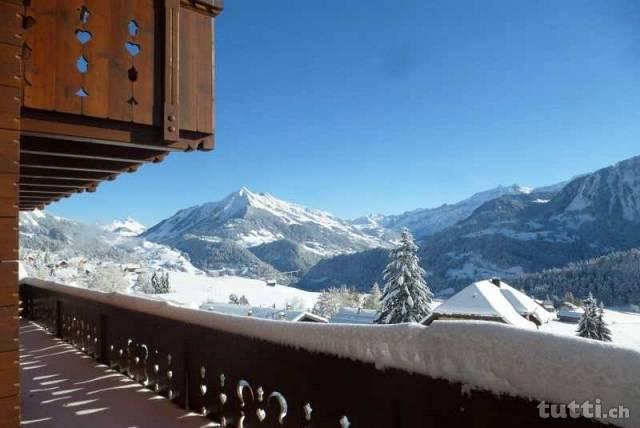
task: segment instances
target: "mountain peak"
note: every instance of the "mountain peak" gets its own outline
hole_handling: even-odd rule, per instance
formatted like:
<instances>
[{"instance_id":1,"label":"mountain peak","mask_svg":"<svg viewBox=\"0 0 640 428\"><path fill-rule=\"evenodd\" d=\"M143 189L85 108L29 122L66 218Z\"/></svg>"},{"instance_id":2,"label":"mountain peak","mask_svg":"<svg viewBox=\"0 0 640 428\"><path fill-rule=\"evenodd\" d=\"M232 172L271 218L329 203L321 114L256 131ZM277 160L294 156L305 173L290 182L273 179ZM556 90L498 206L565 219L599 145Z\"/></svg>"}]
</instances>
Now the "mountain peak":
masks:
<instances>
[{"instance_id":1,"label":"mountain peak","mask_svg":"<svg viewBox=\"0 0 640 428\"><path fill-rule=\"evenodd\" d=\"M127 218L113 220L112 222L101 226L101 228L107 231L111 232L116 233L123 236L137 236L143 233L146 229L146 227L138 221L130 217L125 217Z\"/></svg>"}]
</instances>

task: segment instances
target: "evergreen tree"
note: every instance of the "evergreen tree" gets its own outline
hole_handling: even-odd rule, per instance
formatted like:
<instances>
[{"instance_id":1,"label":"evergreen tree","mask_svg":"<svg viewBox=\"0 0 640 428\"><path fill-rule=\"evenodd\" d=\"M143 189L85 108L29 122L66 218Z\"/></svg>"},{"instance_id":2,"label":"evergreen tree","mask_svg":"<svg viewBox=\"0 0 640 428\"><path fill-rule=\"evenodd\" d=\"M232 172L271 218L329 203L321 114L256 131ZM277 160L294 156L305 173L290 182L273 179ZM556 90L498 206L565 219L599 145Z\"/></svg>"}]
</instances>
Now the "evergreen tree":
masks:
<instances>
[{"instance_id":1,"label":"evergreen tree","mask_svg":"<svg viewBox=\"0 0 640 428\"><path fill-rule=\"evenodd\" d=\"M604 306L601 301L597 311L596 324L596 329L598 340L608 342L612 342L612 335L610 330L604 318Z\"/></svg>"},{"instance_id":2,"label":"evergreen tree","mask_svg":"<svg viewBox=\"0 0 640 428\"><path fill-rule=\"evenodd\" d=\"M401 235L401 241L398 247L392 250L390 254L390 261L384 272L385 285L382 297L382 308L375 322L379 324L391 324L407 322L420 322L430 314L433 295L424 278L426 273L419 265L419 260L417 255L418 247L414 242L413 237L408 230L404 229Z\"/></svg>"},{"instance_id":3,"label":"evergreen tree","mask_svg":"<svg viewBox=\"0 0 640 428\"><path fill-rule=\"evenodd\" d=\"M243 305L250 305L249 301L248 300L245 295L243 295L239 298L238 303L238 304Z\"/></svg>"},{"instance_id":4,"label":"evergreen tree","mask_svg":"<svg viewBox=\"0 0 640 428\"><path fill-rule=\"evenodd\" d=\"M382 293L379 286L377 282L375 282L372 287L370 292L364 300L363 305L364 309L378 309L381 307L381 303Z\"/></svg>"},{"instance_id":5,"label":"evergreen tree","mask_svg":"<svg viewBox=\"0 0 640 428\"><path fill-rule=\"evenodd\" d=\"M236 294L232 293L229 297L229 303L232 304L240 304L238 296Z\"/></svg>"},{"instance_id":6,"label":"evergreen tree","mask_svg":"<svg viewBox=\"0 0 640 428\"><path fill-rule=\"evenodd\" d=\"M587 299L584 300L584 312L581 317L579 323L577 332L578 336L593 339L599 339L597 322L598 314L597 303L591 293L590 293Z\"/></svg>"}]
</instances>

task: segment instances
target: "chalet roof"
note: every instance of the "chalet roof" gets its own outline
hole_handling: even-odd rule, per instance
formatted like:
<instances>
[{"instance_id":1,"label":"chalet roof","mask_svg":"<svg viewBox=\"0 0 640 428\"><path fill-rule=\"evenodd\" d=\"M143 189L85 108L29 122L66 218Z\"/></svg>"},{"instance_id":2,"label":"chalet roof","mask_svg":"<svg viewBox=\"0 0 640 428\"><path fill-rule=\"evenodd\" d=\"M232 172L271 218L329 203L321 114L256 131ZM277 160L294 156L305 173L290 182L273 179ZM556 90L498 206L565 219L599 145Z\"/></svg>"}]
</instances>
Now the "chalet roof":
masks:
<instances>
[{"instance_id":1,"label":"chalet roof","mask_svg":"<svg viewBox=\"0 0 640 428\"><path fill-rule=\"evenodd\" d=\"M509 300L501 290L501 286L506 284L502 283L500 287L488 280L474 283L465 288L436 308L433 313L435 315L452 315L463 316L472 318L475 316L481 319L497 318L508 324L524 328L535 328L534 324L523 317L515 308L511 301L517 302L518 307L523 304L516 297L516 293L508 292Z\"/></svg>"}]
</instances>

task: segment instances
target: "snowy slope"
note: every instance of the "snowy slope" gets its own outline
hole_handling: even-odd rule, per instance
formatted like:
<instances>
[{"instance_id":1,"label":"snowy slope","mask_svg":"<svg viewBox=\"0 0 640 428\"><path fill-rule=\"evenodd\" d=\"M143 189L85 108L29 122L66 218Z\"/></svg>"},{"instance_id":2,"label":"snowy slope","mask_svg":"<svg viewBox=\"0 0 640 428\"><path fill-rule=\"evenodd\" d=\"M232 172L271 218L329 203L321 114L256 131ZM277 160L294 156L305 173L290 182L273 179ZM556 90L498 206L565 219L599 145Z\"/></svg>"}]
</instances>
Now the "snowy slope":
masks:
<instances>
[{"instance_id":1,"label":"snowy slope","mask_svg":"<svg viewBox=\"0 0 640 428\"><path fill-rule=\"evenodd\" d=\"M265 281L231 276L213 277L183 272L170 272L170 279L173 293L156 296L159 298L178 303L195 308L208 301L225 303L229 301L229 294L244 295L252 306L274 306L281 308L289 305L293 307L310 310L314 305L319 294L281 285L273 287L266 285Z\"/></svg>"}]
</instances>

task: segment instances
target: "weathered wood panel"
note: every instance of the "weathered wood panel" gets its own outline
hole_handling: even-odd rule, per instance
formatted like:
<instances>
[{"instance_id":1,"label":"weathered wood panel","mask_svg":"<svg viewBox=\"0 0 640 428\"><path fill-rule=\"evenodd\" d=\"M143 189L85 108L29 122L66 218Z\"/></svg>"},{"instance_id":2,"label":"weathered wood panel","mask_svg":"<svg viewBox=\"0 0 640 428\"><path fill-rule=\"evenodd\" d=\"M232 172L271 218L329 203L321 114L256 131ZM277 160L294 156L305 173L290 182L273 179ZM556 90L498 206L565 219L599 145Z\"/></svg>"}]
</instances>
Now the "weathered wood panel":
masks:
<instances>
[{"instance_id":1,"label":"weathered wood panel","mask_svg":"<svg viewBox=\"0 0 640 428\"><path fill-rule=\"evenodd\" d=\"M183 9L180 13L179 48L179 94L180 116L180 129L197 131L197 103L198 97L196 60L198 53L198 33L197 20L198 14L192 11Z\"/></svg>"},{"instance_id":2,"label":"weathered wood panel","mask_svg":"<svg viewBox=\"0 0 640 428\"><path fill-rule=\"evenodd\" d=\"M0 306L0 352L14 351L18 350L18 306Z\"/></svg>"},{"instance_id":3,"label":"weathered wood panel","mask_svg":"<svg viewBox=\"0 0 640 428\"><path fill-rule=\"evenodd\" d=\"M19 420L19 395L9 396L11 397L0 398L0 428L17 427L20 425Z\"/></svg>"},{"instance_id":4,"label":"weathered wood panel","mask_svg":"<svg viewBox=\"0 0 640 428\"><path fill-rule=\"evenodd\" d=\"M154 0L134 0L134 10L133 18L139 27L136 36L130 36L130 40L140 46L140 51L133 59L133 66L135 70L135 79L132 83L134 104L132 104L133 112L133 122L150 125L160 123L157 116L160 100L157 75L161 74L156 66L158 59L156 44L156 22L158 17L157 4Z\"/></svg>"},{"instance_id":5,"label":"weathered wood panel","mask_svg":"<svg viewBox=\"0 0 640 428\"><path fill-rule=\"evenodd\" d=\"M214 113L213 109L214 103L214 87L213 83L214 75L214 57L215 53L213 47L214 27L214 21L202 14L197 17L200 34L198 38L198 52L196 70L197 68L197 94L198 98L197 103L197 131L205 133L212 133L213 129Z\"/></svg>"},{"instance_id":6,"label":"weathered wood panel","mask_svg":"<svg viewBox=\"0 0 640 428\"><path fill-rule=\"evenodd\" d=\"M108 81L109 89L108 109L109 113L108 117L112 119L124 121L131 121L132 117L132 111L131 104L129 103L132 93L131 83L128 78L128 71L132 64L131 57L127 51L125 46L128 40L128 21L131 19L133 11L133 2L130 0L111 0L111 29L109 36L111 39L111 50Z\"/></svg>"},{"instance_id":7,"label":"weathered wood panel","mask_svg":"<svg viewBox=\"0 0 640 428\"><path fill-rule=\"evenodd\" d=\"M14 217L18 215L18 206L16 198L0 198L0 217Z\"/></svg>"},{"instance_id":8,"label":"weathered wood panel","mask_svg":"<svg viewBox=\"0 0 640 428\"><path fill-rule=\"evenodd\" d=\"M55 107L57 67L51 56L55 56L58 31L56 13L56 1L51 0L47 1L40 0L32 2L26 13L36 21L25 34L27 48L25 52L25 72L24 105L33 108L53 111Z\"/></svg>"},{"instance_id":9,"label":"weathered wood panel","mask_svg":"<svg viewBox=\"0 0 640 428\"><path fill-rule=\"evenodd\" d=\"M18 256L18 221L17 217L4 217L0 219L0 260L17 260Z\"/></svg>"},{"instance_id":10,"label":"weathered wood panel","mask_svg":"<svg viewBox=\"0 0 640 428\"><path fill-rule=\"evenodd\" d=\"M14 174L0 173L0 197L7 198L17 197L18 192L18 188L16 183L18 182L18 175Z\"/></svg>"},{"instance_id":11,"label":"weathered wood panel","mask_svg":"<svg viewBox=\"0 0 640 428\"><path fill-rule=\"evenodd\" d=\"M109 114L109 104L110 82L109 74L110 70L111 52L115 45L110 35L112 26L111 15L111 2L102 0L86 0L86 6L90 13L86 28L93 36L84 53L88 63L88 69L85 75L85 87L89 96L82 99L82 114L102 118L107 118Z\"/></svg>"},{"instance_id":12,"label":"weathered wood panel","mask_svg":"<svg viewBox=\"0 0 640 428\"><path fill-rule=\"evenodd\" d=\"M213 57L212 20L207 16L191 10L183 9L180 14L180 91L181 129L206 133L211 133L213 128Z\"/></svg>"},{"instance_id":13,"label":"weathered wood panel","mask_svg":"<svg viewBox=\"0 0 640 428\"><path fill-rule=\"evenodd\" d=\"M20 87L22 82L22 73L20 60L22 55L22 47L0 43L0 85L5 86Z\"/></svg>"},{"instance_id":14,"label":"weathered wood panel","mask_svg":"<svg viewBox=\"0 0 640 428\"><path fill-rule=\"evenodd\" d=\"M21 92L20 88L16 87L4 86L0 86L0 112L1 112L17 116L19 116L20 109L21 103Z\"/></svg>"},{"instance_id":15,"label":"weathered wood panel","mask_svg":"<svg viewBox=\"0 0 640 428\"><path fill-rule=\"evenodd\" d=\"M19 374L18 367L19 355L17 351L1 352L0 355L0 398L18 395L19 391Z\"/></svg>"},{"instance_id":16,"label":"weathered wood panel","mask_svg":"<svg viewBox=\"0 0 640 428\"><path fill-rule=\"evenodd\" d=\"M10 173L17 174L19 169L18 160L19 162L19 131L0 129L0 173Z\"/></svg>"},{"instance_id":17,"label":"weathered wood panel","mask_svg":"<svg viewBox=\"0 0 640 428\"><path fill-rule=\"evenodd\" d=\"M57 40L54 60L49 56L48 60L54 62L56 66L55 97L55 111L76 114L81 114L81 97L76 94L82 87L83 81L82 74L78 71L76 64L83 51L82 45L76 37L76 31L80 26L80 10L83 0L58 0L56 11L56 34ZM34 27L38 25L36 21Z\"/></svg>"},{"instance_id":18,"label":"weathered wood panel","mask_svg":"<svg viewBox=\"0 0 640 428\"><path fill-rule=\"evenodd\" d=\"M17 286L18 278L18 263L14 261L7 262L0 262L0 306L7 306L11 305L16 306L18 305L18 290Z\"/></svg>"},{"instance_id":19,"label":"weathered wood panel","mask_svg":"<svg viewBox=\"0 0 640 428\"><path fill-rule=\"evenodd\" d=\"M22 33L22 16L23 8L21 5L3 2L0 2L0 43L5 43L17 46L21 46L24 41Z\"/></svg>"}]
</instances>

